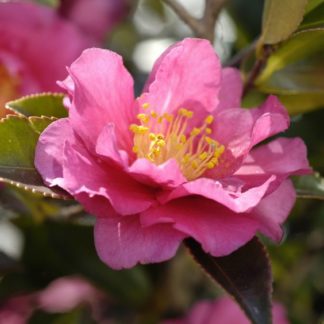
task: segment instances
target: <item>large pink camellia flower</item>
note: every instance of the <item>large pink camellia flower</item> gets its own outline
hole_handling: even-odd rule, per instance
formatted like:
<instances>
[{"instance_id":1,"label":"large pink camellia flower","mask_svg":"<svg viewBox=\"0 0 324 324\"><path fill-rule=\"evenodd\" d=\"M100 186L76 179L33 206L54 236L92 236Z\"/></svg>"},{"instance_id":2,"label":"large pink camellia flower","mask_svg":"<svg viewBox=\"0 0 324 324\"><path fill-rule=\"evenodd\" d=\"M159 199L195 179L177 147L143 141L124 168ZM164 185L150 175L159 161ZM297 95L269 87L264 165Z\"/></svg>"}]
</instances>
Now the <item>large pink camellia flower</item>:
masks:
<instances>
[{"instance_id":1,"label":"large pink camellia flower","mask_svg":"<svg viewBox=\"0 0 324 324\"><path fill-rule=\"evenodd\" d=\"M213 324L217 323L224 324L249 324L250 322L244 313L237 304L231 298L227 297L222 297L217 300L213 301L202 301L197 303L190 311L187 316L181 319L176 319L164 321L163 324ZM281 304L274 303L272 310L272 314L273 324L289 324L286 314L285 310Z\"/></svg>"},{"instance_id":2,"label":"large pink camellia flower","mask_svg":"<svg viewBox=\"0 0 324 324\"><path fill-rule=\"evenodd\" d=\"M283 236L281 226L295 202L295 191L288 177L293 174L302 174L309 171L305 146L300 139L278 138L264 145L256 146L262 141L286 129L289 124L289 118L284 108L274 96L270 96L259 108L249 110L240 108L242 85L238 70L221 68L219 60L209 42L201 39L186 39L169 48L157 61L141 96L134 100L132 78L124 67L120 56L107 50L93 49L86 50L69 68L69 76L62 84L71 96L72 104L69 110L69 117L52 123L41 135L37 146L35 164L47 185L62 187L97 217L95 228L95 243L100 258L114 269L133 267L137 263L159 262L171 258L184 238L191 237L201 243L203 249L214 256L221 256L229 254L249 241L258 231L277 241Z\"/></svg>"},{"instance_id":3,"label":"large pink camellia flower","mask_svg":"<svg viewBox=\"0 0 324 324\"><path fill-rule=\"evenodd\" d=\"M56 80L64 78L66 72L65 67L73 62L80 54L82 50L97 43L95 40L82 33L78 28L68 21L58 16L54 9L32 3L22 2L0 2L0 118L5 114L4 105L8 101L24 95L37 92L52 91L58 91L59 87L56 84Z\"/></svg>"}]
</instances>

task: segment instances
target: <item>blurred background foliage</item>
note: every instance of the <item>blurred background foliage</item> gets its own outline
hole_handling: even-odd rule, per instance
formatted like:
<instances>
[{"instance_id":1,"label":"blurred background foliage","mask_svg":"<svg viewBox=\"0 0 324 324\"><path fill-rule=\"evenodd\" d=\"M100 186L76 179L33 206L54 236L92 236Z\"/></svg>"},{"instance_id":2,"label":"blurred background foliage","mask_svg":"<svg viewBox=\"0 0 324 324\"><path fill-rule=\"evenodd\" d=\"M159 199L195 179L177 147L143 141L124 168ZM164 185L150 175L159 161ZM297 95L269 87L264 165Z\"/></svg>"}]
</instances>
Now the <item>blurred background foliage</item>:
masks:
<instances>
[{"instance_id":1,"label":"blurred background foliage","mask_svg":"<svg viewBox=\"0 0 324 324\"><path fill-rule=\"evenodd\" d=\"M105 307L106 314L117 323L157 323L159 319L184 314L196 300L218 296L223 293L201 271L184 249L179 250L176 258L166 263L136 267L130 270L114 271L105 266L98 258L94 249L92 233L93 219L73 202L44 198L18 188L6 186L0 190L0 270L1 274L0 299L5 300L15 295L44 289L50 282L59 277L78 274L84 277L110 297ZM278 15L289 16L284 2L274 1L277 5L274 12L266 14L262 18L264 3L260 0L229 0L220 15L216 25L215 48L223 63L241 68L242 76L248 81L258 61L262 66L262 70L253 81L253 85L245 99L245 106L254 106L270 93L277 94L286 106L292 117L291 128L283 135L302 137L308 148L311 165L320 174L324 174L324 138L323 134L324 106L324 0L308 0L305 15L294 11L296 26L291 25L285 35L280 34L277 39L269 38L264 25L278 24ZM324 197L324 181L320 176L295 179L301 196L285 225L286 236L279 247L267 241L274 275L274 299L285 304L291 323L324 323L324 207L323 200L308 198L309 194ZM140 92L153 63L162 51L177 40L193 35L189 28L166 6L159 0L132 1L132 12L106 36L105 47L121 53L136 82L136 93ZM39 310L31 317L30 323L91 323L91 316L84 306L80 306L64 314L47 314ZM193 16L198 17L202 14L204 1L200 0L181 1ZM41 4L55 7L59 6L59 0L37 0Z\"/></svg>"}]
</instances>

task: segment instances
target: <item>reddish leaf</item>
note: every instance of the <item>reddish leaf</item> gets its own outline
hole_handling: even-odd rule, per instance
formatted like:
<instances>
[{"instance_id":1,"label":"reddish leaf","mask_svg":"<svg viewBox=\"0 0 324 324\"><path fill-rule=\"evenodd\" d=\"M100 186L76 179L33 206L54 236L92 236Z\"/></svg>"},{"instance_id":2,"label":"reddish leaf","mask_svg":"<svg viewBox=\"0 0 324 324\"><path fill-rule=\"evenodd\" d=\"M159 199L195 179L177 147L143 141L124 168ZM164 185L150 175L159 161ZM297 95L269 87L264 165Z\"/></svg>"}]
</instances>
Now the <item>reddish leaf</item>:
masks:
<instances>
[{"instance_id":1,"label":"reddish leaf","mask_svg":"<svg viewBox=\"0 0 324 324\"><path fill-rule=\"evenodd\" d=\"M194 258L213 279L218 283L230 294L234 297L251 321L256 324L271 324L271 307L272 279L270 263L265 248L259 240L255 237L244 246L227 256L221 257L214 257L204 252L199 243L192 239L188 239L184 242L189 249Z\"/></svg>"}]
</instances>

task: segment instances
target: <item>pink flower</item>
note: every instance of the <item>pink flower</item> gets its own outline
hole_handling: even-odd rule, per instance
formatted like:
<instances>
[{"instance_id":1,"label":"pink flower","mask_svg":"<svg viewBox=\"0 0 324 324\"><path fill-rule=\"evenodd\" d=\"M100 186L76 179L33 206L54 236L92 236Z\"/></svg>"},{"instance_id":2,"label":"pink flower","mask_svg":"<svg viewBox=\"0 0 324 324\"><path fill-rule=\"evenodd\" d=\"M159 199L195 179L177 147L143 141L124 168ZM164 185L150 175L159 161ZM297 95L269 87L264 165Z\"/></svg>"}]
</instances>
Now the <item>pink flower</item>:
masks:
<instances>
[{"instance_id":1,"label":"pink flower","mask_svg":"<svg viewBox=\"0 0 324 324\"><path fill-rule=\"evenodd\" d=\"M168 320L163 322L165 324L212 324L216 323L225 324L249 324L250 322L247 318L245 314L240 308L233 300L228 297L223 297L215 301L203 301L196 304L185 318L181 319ZM286 314L285 310L279 303L275 303L272 309L273 324L289 324Z\"/></svg>"},{"instance_id":2,"label":"pink flower","mask_svg":"<svg viewBox=\"0 0 324 324\"><path fill-rule=\"evenodd\" d=\"M48 313L63 313L68 312L79 306L85 306L90 307L92 316L96 321L96 323L103 323L101 320L104 314L104 310L102 306L107 304L107 299L104 294L94 287L87 281L81 277L75 276L70 276L68 277L62 277L53 281L43 290L27 294L12 297L0 304L0 323L13 324L23 324L28 323L28 320L36 310L41 310Z\"/></svg>"},{"instance_id":3,"label":"pink flower","mask_svg":"<svg viewBox=\"0 0 324 324\"><path fill-rule=\"evenodd\" d=\"M59 89L56 84L56 80L63 78L66 72L65 67L73 62L80 54L82 50L97 43L92 39L82 33L71 23L59 17L54 10L47 7L30 3L9 2L5 3L0 3L0 110L0 118L4 113L4 104L8 101L23 95L37 92L50 91L58 91Z\"/></svg>"},{"instance_id":4,"label":"pink flower","mask_svg":"<svg viewBox=\"0 0 324 324\"><path fill-rule=\"evenodd\" d=\"M160 262L173 257L183 238L191 237L200 242L204 250L214 256L221 256L229 254L249 241L258 231L278 242L282 236L281 226L295 202L295 191L288 177L293 174L301 174L309 172L305 146L300 139L279 138L260 146L255 146L264 140L286 129L289 124L289 116L276 97L271 96L259 108L247 110L240 108L242 85L238 71L230 68L222 70L218 59L208 41L197 39L186 39L169 48L157 61L141 96L134 101L132 78L124 67L120 56L107 50L93 49L87 50L69 67L69 76L62 84L70 94L72 102L68 118L58 120L49 126L40 137L36 152L35 164L48 186L59 186L71 194L91 213L97 216L95 228L95 243L100 258L111 267L117 269L131 267L138 263Z\"/></svg>"},{"instance_id":5,"label":"pink flower","mask_svg":"<svg viewBox=\"0 0 324 324\"><path fill-rule=\"evenodd\" d=\"M61 4L60 11L62 15L80 27L82 31L90 36L95 38L99 41L103 40L106 33L111 31L129 12L130 6L126 0L61 0Z\"/></svg>"}]
</instances>

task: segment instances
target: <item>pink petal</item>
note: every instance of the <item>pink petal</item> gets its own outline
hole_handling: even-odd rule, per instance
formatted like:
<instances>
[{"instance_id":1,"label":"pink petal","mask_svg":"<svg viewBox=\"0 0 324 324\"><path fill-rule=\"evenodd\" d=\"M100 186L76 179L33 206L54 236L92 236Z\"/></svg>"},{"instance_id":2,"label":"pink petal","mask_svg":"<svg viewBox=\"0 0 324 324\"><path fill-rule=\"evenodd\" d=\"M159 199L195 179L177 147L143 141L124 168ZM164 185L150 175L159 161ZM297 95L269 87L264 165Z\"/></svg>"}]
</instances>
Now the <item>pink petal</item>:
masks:
<instances>
[{"instance_id":1,"label":"pink petal","mask_svg":"<svg viewBox=\"0 0 324 324\"><path fill-rule=\"evenodd\" d=\"M225 146L225 151L221 157L218 166L206 174L209 178L223 178L232 175L239 167L243 159L253 147L261 141L286 129L289 125L289 117L284 108L274 96L270 96L264 104L260 108L252 109L226 109L221 111L215 115L215 120L213 126L213 137L220 143Z\"/></svg>"},{"instance_id":2,"label":"pink petal","mask_svg":"<svg viewBox=\"0 0 324 324\"><path fill-rule=\"evenodd\" d=\"M274 189L280 184L282 180L292 175L298 175L312 172L311 171L307 158L307 148L301 139L297 138L292 139L284 138L279 138L266 144L253 149L243 162L242 166L238 169L234 175L247 183L251 186L255 186L260 184L271 175L276 175L277 179L271 186Z\"/></svg>"},{"instance_id":3,"label":"pink petal","mask_svg":"<svg viewBox=\"0 0 324 324\"><path fill-rule=\"evenodd\" d=\"M188 38L170 47L160 58L156 63L145 87L144 93L139 99L140 103L149 103L151 108L160 114L167 112L171 113L182 107L189 109L198 108L209 111L211 111L215 109L219 101L217 95L219 91L221 69L219 60L213 48L209 42L205 40Z\"/></svg>"},{"instance_id":4,"label":"pink petal","mask_svg":"<svg viewBox=\"0 0 324 324\"><path fill-rule=\"evenodd\" d=\"M271 136L275 135L287 129L290 123L290 119L287 111L284 107L280 102L276 96L270 95L266 100L260 107L256 109L252 109L251 112L254 118L255 122L253 126L252 135L252 141L251 146L255 145Z\"/></svg>"},{"instance_id":5,"label":"pink petal","mask_svg":"<svg viewBox=\"0 0 324 324\"><path fill-rule=\"evenodd\" d=\"M224 186L221 182L206 178L200 178L183 184L172 191L168 192L162 193L159 199L162 204L164 204L172 200L183 197L188 196L198 195L208 199L210 199L228 208L237 213L241 213L246 212L257 205L266 193L271 183L275 180L275 176L271 176L259 186L254 187L243 192L240 191L240 188L229 189Z\"/></svg>"},{"instance_id":6,"label":"pink petal","mask_svg":"<svg viewBox=\"0 0 324 324\"><path fill-rule=\"evenodd\" d=\"M104 127L108 123L113 123L115 126L116 138L119 140L117 144L119 148L129 150L132 143L132 138L129 129L129 125L135 121L136 111L134 106L133 87L133 81L130 75L123 65L122 58L117 54L111 51L93 48L84 51L81 55L70 67L69 72L74 82L74 90L72 106L69 110L71 125L82 138L85 143L90 143L90 148L95 146L98 137Z\"/></svg>"},{"instance_id":7,"label":"pink petal","mask_svg":"<svg viewBox=\"0 0 324 324\"><path fill-rule=\"evenodd\" d=\"M153 193L142 185L134 180L121 169L100 159L96 159L88 153L86 149L78 143L71 144L66 142L64 154L65 158L63 172L66 190L75 197L82 193L88 194L89 198L97 196L105 197L119 214L127 215L139 212L148 208L152 203L154 199ZM91 204L88 209L91 211Z\"/></svg>"},{"instance_id":8,"label":"pink petal","mask_svg":"<svg viewBox=\"0 0 324 324\"><path fill-rule=\"evenodd\" d=\"M64 188L63 170L62 168L63 164L64 154L63 156L65 141L73 136L73 132L67 118L63 118L65 119L60 119L50 124L40 136L36 147L35 160L35 164L36 168L42 176L44 180L47 185L52 186L58 185Z\"/></svg>"},{"instance_id":9,"label":"pink petal","mask_svg":"<svg viewBox=\"0 0 324 324\"><path fill-rule=\"evenodd\" d=\"M275 96L270 96L260 108L252 109L229 109L222 111L216 115L214 124L213 133L218 141L226 147L236 158L245 154L255 145L261 141L267 138L285 130L289 125L289 117L286 111Z\"/></svg>"},{"instance_id":10,"label":"pink petal","mask_svg":"<svg viewBox=\"0 0 324 324\"><path fill-rule=\"evenodd\" d=\"M251 213L259 222L263 224L260 230L263 234L271 238L275 241L279 241L282 239L283 233L281 226L289 214L294 205L296 199L296 195L295 190L290 180L285 180L279 187L279 188L263 199L255 209Z\"/></svg>"},{"instance_id":11,"label":"pink petal","mask_svg":"<svg viewBox=\"0 0 324 324\"><path fill-rule=\"evenodd\" d=\"M140 224L138 215L133 216L110 218L98 218L95 227L95 243L98 254L102 261L114 269L130 268L139 263L145 264L155 262L161 262L172 258L175 254L180 243L185 236L167 224L161 224L143 228Z\"/></svg>"},{"instance_id":12,"label":"pink petal","mask_svg":"<svg viewBox=\"0 0 324 324\"><path fill-rule=\"evenodd\" d=\"M183 183L187 181L180 171L178 163L173 158L160 165L156 165L152 163L146 159L136 159L129 169L129 173L137 180L142 183L155 187L160 187L171 188L176 187Z\"/></svg>"},{"instance_id":13,"label":"pink petal","mask_svg":"<svg viewBox=\"0 0 324 324\"><path fill-rule=\"evenodd\" d=\"M229 254L249 241L255 234L259 226L258 220L254 219L247 214L238 214L233 212L221 205L210 200L198 197L189 197L177 200L161 206L149 209L141 215L141 223L146 226L159 223L168 223L173 224L174 228L192 237L197 241L201 243L205 252L210 253L214 256L221 256Z\"/></svg>"},{"instance_id":14,"label":"pink petal","mask_svg":"<svg viewBox=\"0 0 324 324\"><path fill-rule=\"evenodd\" d=\"M128 163L128 156L127 152L118 149L117 144L117 140L115 132L115 125L109 122L103 129L99 135L96 145L96 153L103 157L105 157L119 165L123 167L127 167Z\"/></svg>"},{"instance_id":15,"label":"pink petal","mask_svg":"<svg viewBox=\"0 0 324 324\"><path fill-rule=\"evenodd\" d=\"M220 110L231 108L239 108L241 103L241 99L243 90L243 85L241 77L239 70L232 68L224 68L222 71L222 77L221 86L219 94L219 103L217 108L218 112Z\"/></svg>"}]
</instances>

